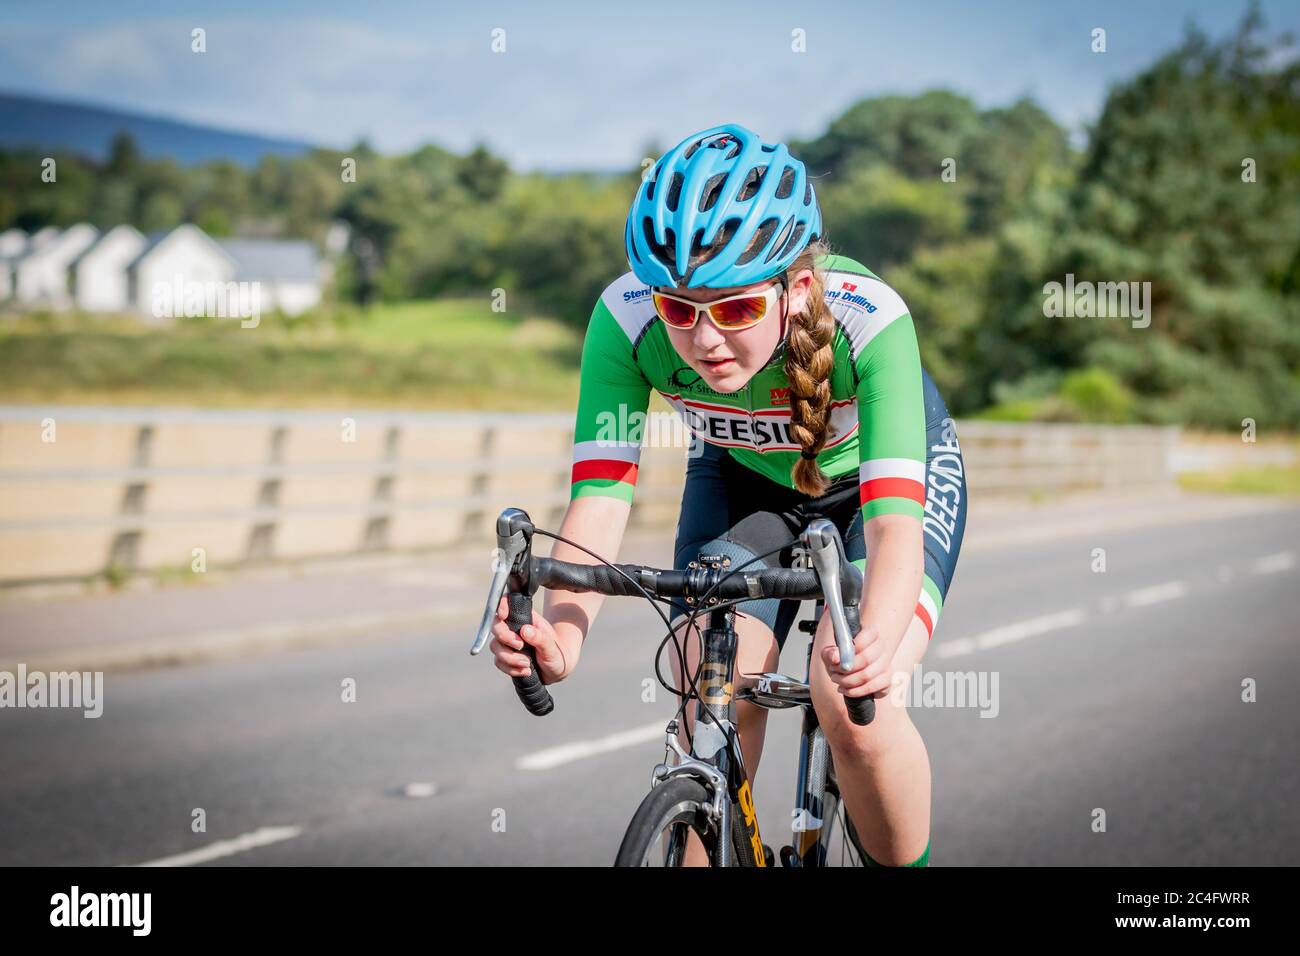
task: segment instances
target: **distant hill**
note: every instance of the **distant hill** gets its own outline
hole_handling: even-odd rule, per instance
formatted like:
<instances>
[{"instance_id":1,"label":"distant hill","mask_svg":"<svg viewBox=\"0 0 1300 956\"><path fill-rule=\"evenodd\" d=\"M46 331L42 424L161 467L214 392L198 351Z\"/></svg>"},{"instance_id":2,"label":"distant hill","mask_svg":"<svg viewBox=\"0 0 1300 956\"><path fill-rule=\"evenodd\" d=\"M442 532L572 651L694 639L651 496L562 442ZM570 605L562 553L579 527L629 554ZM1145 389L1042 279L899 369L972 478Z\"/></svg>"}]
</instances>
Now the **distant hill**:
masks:
<instances>
[{"instance_id":1,"label":"distant hill","mask_svg":"<svg viewBox=\"0 0 1300 956\"><path fill-rule=\"evenodd\" d=\"M99 160L105 157L113 136L123 129L133 136L143 156L149 157L169 156L186 165L225 158L242 165L254 165L264 154L295 155L311 150L312 145L306 142L276 139L100 107L0 93L0 148L34 147L68 149Z\"/></svg>"}]
</instances>

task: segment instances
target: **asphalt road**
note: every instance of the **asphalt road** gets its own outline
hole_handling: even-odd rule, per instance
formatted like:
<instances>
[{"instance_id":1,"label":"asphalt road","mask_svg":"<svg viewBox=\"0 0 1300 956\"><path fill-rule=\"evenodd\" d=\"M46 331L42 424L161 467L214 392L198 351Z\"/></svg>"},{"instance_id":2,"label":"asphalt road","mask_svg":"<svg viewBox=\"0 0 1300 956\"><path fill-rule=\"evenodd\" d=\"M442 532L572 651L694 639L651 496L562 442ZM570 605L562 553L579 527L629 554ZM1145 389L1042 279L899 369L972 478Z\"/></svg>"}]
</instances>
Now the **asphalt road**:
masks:
<instances>
[{"instance_id":1,"label":"asphalt road","mask_svg":"<svg viewBox=\"0 0 1300 956\"><path fill-rule=\"evenodd\" d=\"M386 639L299 649L194 666L106 675L103 717L56 709L0 710L0 864L135 864L154 861L252 865L608 864L662 752L662 725L674 708L666 692L644 702L659 619L641 602L609 601L573 678L556 688L557 710L544 720L529 717L489 660L466 655L474 622L459 611L432 633L399 632ZM969 671L998 682L988 706L912 708L928 746L935 778L932 865L1140 865L1295 864L1300 845L1295 799L1300 787L1300 509L1156 527L1075 532L1067 539L969 550L923 666L940 672ZM755 795L766 843L788 840L798 718L786 711L773 713ZM792 634L781 669L797 673L805 645ZM1095 548L1105 548L1106 571L1093 570ZM1241 700L1246 680L1255 681L1256 702ZM356 702L341 699L348 679L355 681ZM1105 815L1105 832L1093 830L1099 808ZM200 807L207 829L191 828Z\"/></svg>"}]
</instances>

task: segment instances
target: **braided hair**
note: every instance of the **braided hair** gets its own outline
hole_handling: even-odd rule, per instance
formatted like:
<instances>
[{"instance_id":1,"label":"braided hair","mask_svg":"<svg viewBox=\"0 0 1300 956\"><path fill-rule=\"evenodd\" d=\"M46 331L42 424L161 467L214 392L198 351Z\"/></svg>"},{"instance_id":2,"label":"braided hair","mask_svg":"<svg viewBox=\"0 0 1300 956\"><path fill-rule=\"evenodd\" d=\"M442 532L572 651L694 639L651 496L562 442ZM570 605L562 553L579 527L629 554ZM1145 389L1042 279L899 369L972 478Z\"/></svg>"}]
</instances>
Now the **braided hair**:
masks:
<instances>
[{"instance_id":1,"label":"braided hair","mask_svg":"<svg viewBox=\"0 0 1300 956\"><path fill-rule=\"evenodd\" d=\"M832 345L835 328L834 317L826 305L824 295L824 277L816 267L817 260L831 251L824 240L818 239L810 243L788 268L788 274L794 275L805 268L813 272L813 278L804 309L797 315L791 316L787 337L784 370L790 387L791 433L801 446L801 456L792 468L791 481L800 492L816 497L824 493L831 481L821 470L816 459L828 440L834 436L830 427L831 395L831 376L834 362Z\"/></svg>"}]
</instances>

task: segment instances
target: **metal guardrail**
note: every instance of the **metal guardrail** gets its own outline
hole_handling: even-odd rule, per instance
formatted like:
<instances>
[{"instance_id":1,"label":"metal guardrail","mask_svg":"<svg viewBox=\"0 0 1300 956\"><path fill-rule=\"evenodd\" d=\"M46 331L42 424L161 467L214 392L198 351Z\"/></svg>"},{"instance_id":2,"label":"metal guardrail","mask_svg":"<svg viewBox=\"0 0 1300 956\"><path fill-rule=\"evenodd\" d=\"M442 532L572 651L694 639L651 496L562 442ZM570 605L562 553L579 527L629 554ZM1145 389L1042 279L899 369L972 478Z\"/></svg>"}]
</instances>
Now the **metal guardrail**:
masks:
<instances>
[{"instance_id":1,"label":"metal guardrail","mask_svg":"<svg viewBox=\"0 0 1300 956\"><path fill-rule=\"evenodd\" d=\"M565 414L265 411L111 407L0 406L0 583L89 576L114 568L129 570L188 565L199 548L208 566L490 542L492 517L506 504L526 507L539 522L557 526L568 504L572 416ZM958 422L956 426L975 494L1008 494L1167 482L1178 429L1160 428ZM686 455L684 447L644 449L631 525L671 530L676 522Z\"/></svg>"}]
</instances>

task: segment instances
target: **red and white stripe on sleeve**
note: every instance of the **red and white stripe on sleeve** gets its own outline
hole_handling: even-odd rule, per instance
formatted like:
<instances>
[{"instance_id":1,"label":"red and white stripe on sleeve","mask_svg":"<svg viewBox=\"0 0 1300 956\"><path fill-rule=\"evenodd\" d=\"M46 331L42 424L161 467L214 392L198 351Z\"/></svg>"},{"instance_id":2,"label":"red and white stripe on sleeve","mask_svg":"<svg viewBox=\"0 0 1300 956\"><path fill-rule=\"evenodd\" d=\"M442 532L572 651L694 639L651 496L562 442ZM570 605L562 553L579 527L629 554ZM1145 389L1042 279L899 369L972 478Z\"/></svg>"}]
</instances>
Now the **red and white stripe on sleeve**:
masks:
<instances>
[{"instance_id":1,"label":"red and white stripe on sleeve","mask_svg":"<svg viewBox=\"0 0 1300 956\"><path fill-rule=\"evenodd\" d=\"M905 499L924 506L925 500L925 462L906 458L878 458L861 463L859 470L860 503L864 508L873 502L879 502L883 499Z\"/></svg>"},{"instance_id":2,"label":"red and white stripe on sleeve","mask_svg":"<svg viewBox=\"0 0 1300 956\"><path fill-rule=\"evenodd\" d=\"M640 443L593 440L576 442L573 447L572 485L574 497L584 494L606 495L623 498L630 501L633 488L636 483L641 447Z\"/></svg>"}]
</instances>

